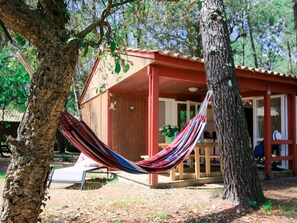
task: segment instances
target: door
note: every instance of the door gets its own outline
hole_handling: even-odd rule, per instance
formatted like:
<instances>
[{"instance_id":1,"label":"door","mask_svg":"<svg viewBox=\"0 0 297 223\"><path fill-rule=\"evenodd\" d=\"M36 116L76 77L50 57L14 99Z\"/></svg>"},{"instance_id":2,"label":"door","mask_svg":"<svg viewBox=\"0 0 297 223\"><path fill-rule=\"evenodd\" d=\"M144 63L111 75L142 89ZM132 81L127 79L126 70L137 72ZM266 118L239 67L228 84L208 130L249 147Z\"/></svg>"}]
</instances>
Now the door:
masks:
<instances>
[{"instance_id":1,"label":"door","mask_svg":"<svg viewBox=\"0 0 297 223\"><path fill-rule=\"evenodd\" d=\"M177 124L180 130L186 125L189 120L195 116L198 111L199 107L201 103L190 101L176 101L177 113L177 118L176 116Z\"/></svg>"},{"instance_id":2,"label":"door","mask_svg":"<svg viewBox=\"0 0 297 223\"><path fill-rule=\"evenodd\" d=\"M173 99L163 98L159 98L159 130L162 126L167 125L176 125L175 117L175 100ZM159 143L165 143L167 140L165 136L160 133L160 130L159 133Z\"/></svg>"},{"instance_id":3,"label":"door","mask_svg":"<svg viewBox=\"0 0 297 223\"><path fill-rule=\"evenodd\" d=\"M271 114L271 138L274 131L277 130L281 133L282 139L287 139L287 118L286 99L285 95L277 95L275 96L271 96L271 106L270 110ZM259 98L255 98L254 101L254 132L254 147L261 142L264 138L264 98L263 97ZM288 153L287 145L280 145L280 155L285 157ZM278 166L282 168L288 168L288 161L282 161L277 163ZM272 155L277 155L276 153Z\"/></svg>"}]
</instances>

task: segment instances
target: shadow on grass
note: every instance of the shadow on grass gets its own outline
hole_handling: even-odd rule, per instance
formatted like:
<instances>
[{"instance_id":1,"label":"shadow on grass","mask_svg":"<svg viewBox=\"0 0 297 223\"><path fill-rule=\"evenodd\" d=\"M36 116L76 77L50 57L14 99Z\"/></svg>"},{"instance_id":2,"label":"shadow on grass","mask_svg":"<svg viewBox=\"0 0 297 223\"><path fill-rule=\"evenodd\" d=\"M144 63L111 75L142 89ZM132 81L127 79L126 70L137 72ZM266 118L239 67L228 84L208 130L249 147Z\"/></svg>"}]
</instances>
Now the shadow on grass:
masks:
<instances>
[{"instance_id":1,"label":"shadow on grass","mask_svg":"<svg viewBox=\"0 0 297 223\"><path fill-rule=\"evenodd\" d=\"M259 209L249 207L247 208L243 208L238 206L234 206L236 207L231 208L221 211L205 215L193 218L189 218L189 219L185 221L181 221L184 223L217 223L232 222L239 218L252 213L258 210Z\"/></svg>"},{"instance_id":2,"label":"shadow on grass","mask_svg":"<svg viewBox=\"0 0 297 223\"><path fill-rule=\"evenodd\" d=\"M297 184L297 178L296 176L294 177L277 178L269 180L265 180L262 182L262 186L263 190L270 190L268 189L276 190L287 189L291 188L295 188Z\"/></svg>"},{"instance_id":3,"label":"shadow on grass","mask_svg":"<svg viewBox=\"0 0 297 223\"><path fill-rule=\"evenodd\" d=\"M110 184L118 182L118 180L116 176L114 175L111 176L113 177L105 178L94 178L86 180L83 187L83 190L95 190L99 189L105 185L108 184ZM80 184L75 184L65 187L65 189L76 190L80 190Z\"/></svg>"},{"instance_id":4,"label":"shadow on grass","mask_svg":"<svg viewBox=\"0 0 297 223\"><path fill-rule=\"evenodd\" d=\"M297 215L297 203L296 199L294 202L290 199L278 200L274 199L268 199L264 204L259 207L247 207L243 208L242 206L235 206L231 208L224 210L197 217L192 217L185 221L181 221L184 223L214 223L233 222L237 222L236 220L248 215L257 212L256 215L267 216L274 216L276 217L281 216L286 217L290 219L296 219Z\"/></svg>"}]
</instances>

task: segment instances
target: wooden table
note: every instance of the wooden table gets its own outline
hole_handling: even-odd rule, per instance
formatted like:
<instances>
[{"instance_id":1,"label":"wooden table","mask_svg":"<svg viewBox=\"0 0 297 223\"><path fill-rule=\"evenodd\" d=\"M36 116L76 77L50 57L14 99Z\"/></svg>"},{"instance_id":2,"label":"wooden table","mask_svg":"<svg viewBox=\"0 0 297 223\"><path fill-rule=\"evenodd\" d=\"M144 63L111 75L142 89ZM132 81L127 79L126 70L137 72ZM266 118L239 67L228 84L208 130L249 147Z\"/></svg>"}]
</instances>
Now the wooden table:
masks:
<instances>
[{"instance_id":1,"label":"wooden table","mask_svg":"<svg viewBox=\"0 0 297 223\"><path fill-rule=\"evenodd\" d=\"M210 150L217 146L217 143L213 142L214 143L205 142L201 142L196 145L194 151L195 151L194 155L195 161L195 176L196 178L200 178L201 177L201 173L200 164L201 164L200 160L201 158L205 158L205 176L207 177L211 176L211 172L210 159L213 158L220 159L220 156L218 155L212 155L210 154ZM204 150L204 154L201 154L201 150Z\"/></svg>"},{"instance_id":2,"label":"wooden table","mask_svg":"<svg viewBox=\"0 0 297 223\"><path fill-rule=\"evenodd\" d=\"M177 180L176 179L176 170L178 170L179 175L178 179L179 178L180 180L183 179L184 173L183 161L182 163L178 165L174 168L170 170L170 179L173 181ZM171 143L161 143L157 144L163 149L164 149Z\"/></svg>"},{"instance_id":3,"label":"wooden table","mask_svg":"<svg viewBox=\"0 0 297 223\"><path fill-rule=\"evenodd\" d=\"M201 162L200 160L201 158L205 158L205 176L207 177L211 176L210 159L213 158L220 159L220 155L211 155L210 152L216 145L217 147L217 143L213 142L200 142L195 146L194 150L194 154L189 156L190 160L190 167L192 166L193 168L193 159L195 163L195 177L196 179L201 177L201 171L200 166ZM176 170L178 170L179 176L178 174L178 179L180 180L184 179L184 169L183 162L176 167L170 170L170 179L173 181L177 180L176 179ZM163 148L162 149L166 148L169 144L170 143L159 143L159 147ZM204 154L201 154L202 149L204 152Z\"/></svg>"}]
</instances>

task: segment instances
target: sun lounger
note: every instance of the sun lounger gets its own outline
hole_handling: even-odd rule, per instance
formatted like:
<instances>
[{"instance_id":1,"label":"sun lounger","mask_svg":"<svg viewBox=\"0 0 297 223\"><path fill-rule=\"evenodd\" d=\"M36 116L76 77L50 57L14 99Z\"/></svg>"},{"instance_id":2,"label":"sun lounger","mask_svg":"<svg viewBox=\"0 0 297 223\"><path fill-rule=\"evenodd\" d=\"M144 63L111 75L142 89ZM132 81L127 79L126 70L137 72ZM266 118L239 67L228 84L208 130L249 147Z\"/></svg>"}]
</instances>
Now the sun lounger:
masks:
<instances>
[{"instance_id":1,"label":"sun lounger","mask_svg":"<svg viewBox=\"0 0 297 223\"><path fill-rule=\"evenodd\" d=\"M49 182L49 187L52 182L57 183L59 183L80 184L80 190L82 190L85 182L86 173L90 172L94 172L100 169L106 169L106 173L108 177L108 168L104 166L98 167L100 166L92 167L74 166L70 167L69 167L57 169L53 169L50 175Z\"/></svg>"}]
</instances>

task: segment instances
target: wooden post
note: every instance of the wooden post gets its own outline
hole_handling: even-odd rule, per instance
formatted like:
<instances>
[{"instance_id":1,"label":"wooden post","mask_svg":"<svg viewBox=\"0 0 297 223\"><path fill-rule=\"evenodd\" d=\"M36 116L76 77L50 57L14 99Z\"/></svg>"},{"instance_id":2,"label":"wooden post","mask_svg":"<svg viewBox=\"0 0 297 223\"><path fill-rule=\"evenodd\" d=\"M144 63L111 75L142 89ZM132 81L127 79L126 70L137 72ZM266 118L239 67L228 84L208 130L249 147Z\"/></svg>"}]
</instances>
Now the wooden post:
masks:
<instances>
[{"instance_id":1,"label":"wooden post","mask_svg":"<svg viewBox=\"0 0 297 223\"><path fill-rule=\"evenodd\" d=\"M287 107L288 113L288 137L289 141L290 139L292 140L292 144L289 144L288 147L289 154L287 155L291 155L293 156L293 160L291 161L289 161L289 168L293 170L295 176L296 174L297 176L297 161L296 142L296 94L294 90L292 94L288 94L288 103Z\"/></svg>"},{"instance_id":2,"label":"wooden post","mask_svg":"<svg viewBox=\"0 0 297 223\"><path fill-rule=\"evenodd\" d=\"M205 153L205 163L206 173L206 177L209 177L211 172L210 161L210 148L211 150L210 146L206 145L205 145L204 149Z\"/></svg>"},{"instance_id":3,"label":"wooden post","mask_svg":"<svg viewBox=\"0 0 297 223\"><path fill-rule=\"evenodd\" d=\"M159 120L158 114L159 110L158 106L159 100L159 77L158 68L153 66L149 66L148 68L149 82L149 103L148 124L148 134L149 132L148 141L148 152L149 158L157 153L158 153L158 118ZM155 187L158 183L158 175L156 174L149 174L149 184Z\"/></svg>"},{"instance_id":4,"label":"wooden post","mask_svg":"<svg viewBox=\"0 0 297 223\"><path fill-rule=\"evenodd\" d=\"M264 140L265 138L264 144L265 164L265 171L267 175L267 176L270 180L272 172L271 159L272 154L271 153L271 97L270 99L271 94L271 90L268 88L267 88L264 95Z\"/></svg>"},{"instance_id":5,"label":"wooden post","mask_svg":"<svg viewBox=\"0 0 297 223\"><path fill-rule=\"evenodd\" d=\"M200 157L199 153L200 147L198 146L196 146L194 150L195 158L195 175L196 179L200 178L201 174L200 165Z\"/></svg>"}]
</instances>

